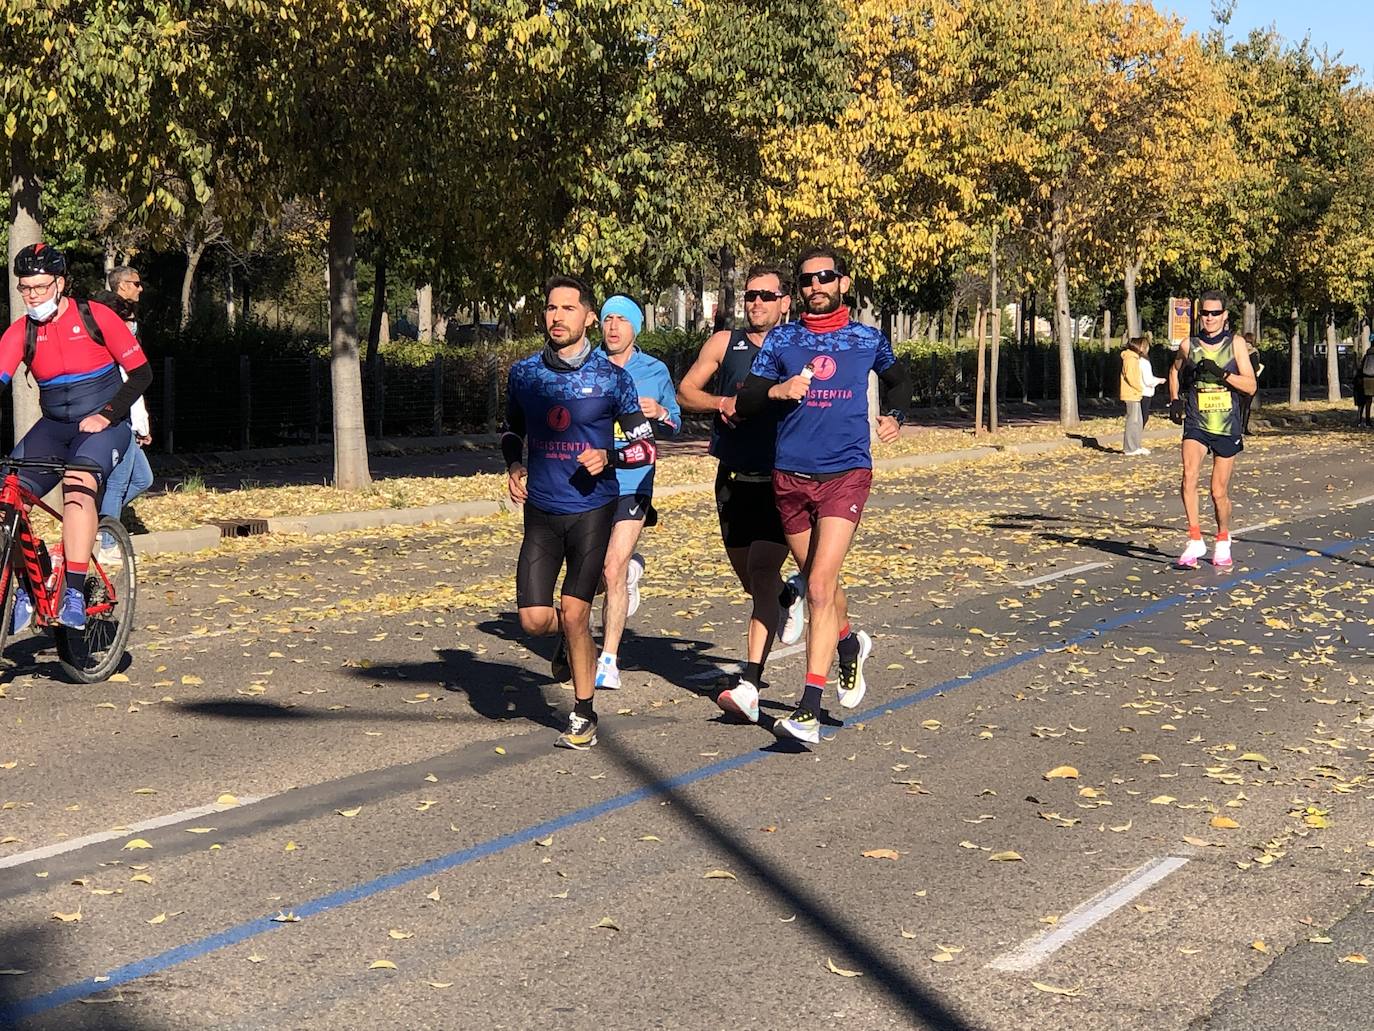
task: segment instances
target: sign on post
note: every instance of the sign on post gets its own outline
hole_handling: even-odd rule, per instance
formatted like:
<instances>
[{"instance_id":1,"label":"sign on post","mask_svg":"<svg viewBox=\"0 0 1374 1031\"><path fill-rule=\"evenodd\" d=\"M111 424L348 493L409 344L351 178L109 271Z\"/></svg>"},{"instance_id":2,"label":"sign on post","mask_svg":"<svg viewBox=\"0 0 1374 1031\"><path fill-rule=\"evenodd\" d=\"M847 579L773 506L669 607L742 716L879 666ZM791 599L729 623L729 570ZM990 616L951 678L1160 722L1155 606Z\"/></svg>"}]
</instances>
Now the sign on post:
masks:
<instances>
[{"instance_id":1,"label":"sign on post","mask_svg":"<svg viewBox=\"0 0 1374 1031\"><path fill-rule=\"evenodd\" d=\"M1174 350L1178 349L1181 343L1190 339L1192 334L1192 301L1186 298L1171 297L1169 301L1169 327L1168 331L1170 348Z\"/></svg>"}]
</instances>

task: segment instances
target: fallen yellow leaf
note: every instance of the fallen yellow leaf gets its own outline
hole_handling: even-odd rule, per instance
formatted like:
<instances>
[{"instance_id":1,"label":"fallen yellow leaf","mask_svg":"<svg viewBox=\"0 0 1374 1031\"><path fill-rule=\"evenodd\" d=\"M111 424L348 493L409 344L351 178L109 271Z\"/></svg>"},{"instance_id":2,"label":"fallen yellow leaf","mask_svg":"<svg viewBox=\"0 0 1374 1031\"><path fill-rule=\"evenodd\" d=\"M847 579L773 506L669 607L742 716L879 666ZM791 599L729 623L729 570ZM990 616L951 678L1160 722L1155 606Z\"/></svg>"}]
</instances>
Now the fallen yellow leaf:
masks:
<instances>
[{"instance_id":1,"label":"fallen yellow leaf","mask_svg":"<svg viewBox=\"0 0 1374 1031\"><path fill-rule=\"evenodd\" d=\"M1056 986L1041 982L1036 981L1032 981L1032 986L1039 991L1050 994L1071 997L1079 997L1082 992L1081 987L1076 987L1068 988Z\"/></svg>"},{"instance_id":2,"label":"fallen yellow leaf","mask_svg":"<svg viewBox=\"0 0 1374 1031\"><path fill-rule=\"evenodd\" d=\"M858 971L844 969L836 966L830 958L827 958L826 967L829 971L839 976L850 978L862 976L862 974Z\"/></svg>"},{"instance_id":3,"label":"fallen yellow leaf","mask_svg":"<svg viewBox=\"0 0 1374 1031\"><path fill-rule=\"evenodd\" d=\"M993 853L988 857L988 861L998 861L1002 862L1013 861L1022 861L1023 857L1018 852L1009 850Z\"/></svg>"},{"instance_id":4,"label":"fallen yellow leaf","mask_svg":"<svg viewBox=\"0 0 1374 1031\"><path fill-rule=\"evenodd\" d=\"M167 918L167 914L164 912L146 921L149 925L156 925L164 923Z\"/></svg>"},{"instance_id":5,"label":"fallen yellow leaf","mask_svg":"<svg viewBox=\"0 0 1374 1031\"><path fill-rule=\"evenodd\" d=\"M1043 775L1043 779L1047 780L1058 779L1077 779L1079 776L1079 771L1074 767L1065 765L1056 767L1047 772Z\"/></svg>"},{"instance_id":6,"label":"fallen yellow leaf","mask_svg":"<svg viewBox=\"0 0 1374 1031\"><path fill-rule=\"evenodd\" d=\"M1240 825L1236 820L1226 816L1215 816L1210 821L1210 826L1217 829L1238 829Z\"/></svg>"},{"instance_id":7,"label":"fallen yellow leaf","mask_svg":"<svg viewBox=\"0 0 1374 1031\"><path fill-rule=\"evenodd\" d=\"M395 929L388 930L388 936L394 940L407 940L414 937L414 933Z\"/></svg>"},{"instance_id":8,"label":"fallen yellow leaf","mask_svg":"<svg viewBox=\"0 0 1374 1031\"><path fill-rule=\"evenodd\" d=\"M397 969L397 965L393 961L382 959L378 959L369 964L368 969L371 970L383 969L388 970L393 970Z\"/></svg>"},{"instance_id":9,"label":"fallen yellow leaf","mask_svg":"<svg viewBox=\"0 0 1374 1031\"><path fill-rule=\"evenodd\" d=\"M1360 953L1352 953L1342 958L1337 962L1364 965L1368 963L1367 957Z\"/></svg>"},{"instance_id":10,"label":"fallen yellow leaf","mask_svg":"<svg viewBox=\"0 0 1374 1031\"><path fill-rule=\"evenodd\" d=\"M722 879L737 880L736 876L732 873L726 870L720 869L714 869L707 872L703 875L703 879Z\"/></svg>"},{"instance_id":11,"label":"fallen yellow leaf","mask_svg":"<svg viewBox=\"0 0 1374 1031\"><path fill-rule=\"evenodd\" d=\"M123 850L132 850L151 849L153 846L145 840L140 838L136 838L129 841L123 846Z\"/></svg>"},{"instance_id":12,"label":"fallen yellow leaf","mask_svg":"<svg viewBox=\"0 0 1374 1031\"><path fill-rule=\"evenodd\" d=\"M894 850L886 848L881 848L862 852L861 857L868 858L881 859L895 861L899 860L899 853Z\"/></svg>"},{"instance_id":13,"label":"fallen yellow leaf","mask_svg":"<svg viewBox=\"0 0 1374 1031\"><path fill-rule=\"evenodd\" d=\"M78 908L76 912L70 913L52 912L52 918L61 922L68 923L81 921L82 915Z\"/></svg>"}]
</instances>

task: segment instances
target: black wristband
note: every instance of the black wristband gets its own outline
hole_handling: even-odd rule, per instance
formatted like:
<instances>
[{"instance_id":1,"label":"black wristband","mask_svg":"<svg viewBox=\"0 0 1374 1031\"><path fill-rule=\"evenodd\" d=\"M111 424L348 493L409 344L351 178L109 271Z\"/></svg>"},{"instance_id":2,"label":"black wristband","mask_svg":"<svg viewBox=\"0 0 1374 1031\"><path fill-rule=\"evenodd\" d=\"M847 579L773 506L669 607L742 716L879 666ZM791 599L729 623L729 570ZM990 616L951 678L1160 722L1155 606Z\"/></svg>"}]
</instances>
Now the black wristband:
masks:
<instances>
[{"instance_id":1,"label":"black wristband","mask_svg":"<svg viewBox=\"0 0 1374 1031\"><path fill-rule=\"evenodd\" d=\"M905 414L899 409L893 409L884 413L887 417L891 417L897 422L899 426L904 426L906 419Z\"/></svg>"}]
</instances>

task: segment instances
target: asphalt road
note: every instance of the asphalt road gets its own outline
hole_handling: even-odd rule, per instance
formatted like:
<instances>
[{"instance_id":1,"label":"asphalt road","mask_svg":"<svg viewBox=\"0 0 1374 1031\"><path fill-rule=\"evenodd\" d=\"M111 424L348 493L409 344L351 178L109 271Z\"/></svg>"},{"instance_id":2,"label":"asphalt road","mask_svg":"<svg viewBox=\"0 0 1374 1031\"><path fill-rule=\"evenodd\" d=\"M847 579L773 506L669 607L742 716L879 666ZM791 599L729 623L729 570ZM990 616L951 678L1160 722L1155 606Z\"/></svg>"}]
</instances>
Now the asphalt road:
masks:
<instances>
[{"instance_id":1,"label":"asphalt road","mask_svg":"<svg viewBox=\"0 0 1374 1031\"><path fill-rule=\"evenodd\" d=\"M853 617L875 637L867 700L811 749L782 747L762 728L723 722L710 697L741 643L746 610L728 580L705 496L671 497L649 542L645 603L623 648L625 689L600 697L601 745L585 754L550 747L572 692L547 678L547 646L522 642L509 611L518 527L512 518L293 542L242 541L208 557L148 560L128 678L89 688L64 684L42 637L11 643L0 718L0 1026L124 1029L255 1028L1066 1028L1367 1028L1374 927L1366 913L1374 872L1369 776L1374 710L1374 476L1368 435L1317 433L1252 439L1236 477L1237 569L1175 572L1169 562L1182 543L1173 452L1134 461L1091 451L881 477L849 568ZM800 653L770 663L766 711L775 716L800 694Z\"/></svg>"}]
</instances>

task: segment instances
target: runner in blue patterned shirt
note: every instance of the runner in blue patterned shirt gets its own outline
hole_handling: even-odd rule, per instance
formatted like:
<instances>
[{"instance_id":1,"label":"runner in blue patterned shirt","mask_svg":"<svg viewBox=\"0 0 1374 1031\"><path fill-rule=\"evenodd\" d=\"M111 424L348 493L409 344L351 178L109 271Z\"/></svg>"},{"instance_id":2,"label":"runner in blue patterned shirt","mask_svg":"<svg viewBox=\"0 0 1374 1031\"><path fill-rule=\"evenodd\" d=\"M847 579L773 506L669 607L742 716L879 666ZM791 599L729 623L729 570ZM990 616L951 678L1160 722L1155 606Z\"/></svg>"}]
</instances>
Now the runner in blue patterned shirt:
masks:
<instances>
[{"instance_id":1,"label":"runner in blue patterned shirt","mask_svg":"<svg viewBox=\"0 0 1374 1031\"><path fill-rule=\"evenodd\" d=\"M852 709L860 703L866 690L862 667L873 646L868 634L851 629L839 576L871 488L872 471L867 400L868 374L876 371L885 396L885 413L877 419L877 435L884 443L896 440L912 395L909 376L894 355L890 342L879 330L852 321L842 298L851 284L844 261L834 250L822 247L807 251L799 261L797 281L803 304L802 320L778 326L769 333L738 396L737 412L746 418L763 412L771 400L793 403L779 421L773 487L787 542L805 580L808 607L807 668L802 699L791 716L775 722L775 733L811 743L819 742L819 713L828 671L838 650L840 705Z\"/></svg>"},{"instance_id":2,"label":"runner in blue patterned shirt","mask_svg":"<svg viewBox=\"0 0 1374 1031\"><path fill-rule=\"evenodd\" d=\"M596 744L597 718L593 707L595 647L590 630L591 605L600 581L619 493L615 467L650 467L656 458L652 430L641 409L632 377L591 347L586 334L596 315L590 287L572 276L555 276L545 285L545 329L548 341L542 352L514 364L509 375L506 431L501 446L508 468L508 488L512 502L523 503L525 532L517 568L517 603L522 629L533 635L561 634L552 669L558 679L573 679L575 704L567 729L556 741L561 748L586 749ZM554 586L566 562L559 607L554 606ZM614 430L617 423L626 441L617 448Z\"/></svg>"}]
</instances>

